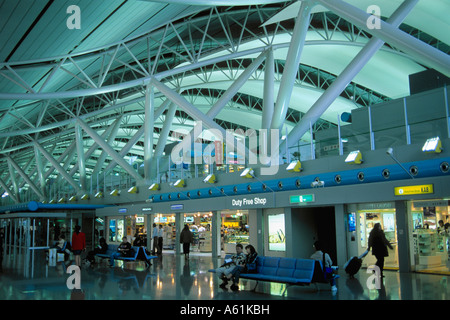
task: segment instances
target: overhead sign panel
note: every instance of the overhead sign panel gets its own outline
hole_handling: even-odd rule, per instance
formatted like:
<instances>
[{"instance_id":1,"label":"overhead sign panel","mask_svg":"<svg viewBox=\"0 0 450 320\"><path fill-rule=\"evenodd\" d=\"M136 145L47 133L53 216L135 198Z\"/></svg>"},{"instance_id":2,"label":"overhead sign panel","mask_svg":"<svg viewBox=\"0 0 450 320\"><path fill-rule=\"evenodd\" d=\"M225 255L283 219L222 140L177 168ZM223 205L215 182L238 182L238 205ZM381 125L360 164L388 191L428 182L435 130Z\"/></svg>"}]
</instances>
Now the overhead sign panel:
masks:
<instances>
[{"instance_id":1,"label":"overhead sign panel","mask_svg":"<svg viewBox=\"0 0 450 320\"><path fill-rule=\"evenodd\" d=\"M430 194L434 193L433 184L427 184L425 185L419 185L407 186L395 187L394 190L394 194L397 196L411 195Z\"/></svg>"},{"instance_id":2,"label":"overhead sign panel","mask_svg":"<svg viewBox=\"0 0 450 320\"><path fill-rule=\"evenodd\" d=\"M291 195L290 198L290 203L293 204L299 204L303 203L314 202L315 201L315 197L314 194L307 194L305 195Z\"/></svg>"}]
</instances>

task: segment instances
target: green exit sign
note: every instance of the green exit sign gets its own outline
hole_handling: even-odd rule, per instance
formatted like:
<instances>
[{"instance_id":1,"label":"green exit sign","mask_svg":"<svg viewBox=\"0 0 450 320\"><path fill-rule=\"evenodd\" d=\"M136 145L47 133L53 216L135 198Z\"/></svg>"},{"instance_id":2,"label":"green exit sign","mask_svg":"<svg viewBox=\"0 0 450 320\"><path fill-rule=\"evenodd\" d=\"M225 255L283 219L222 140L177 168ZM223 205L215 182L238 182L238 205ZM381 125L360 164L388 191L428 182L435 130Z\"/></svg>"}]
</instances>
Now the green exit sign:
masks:
<instances>
[{"instance_id":1,"label":"green exit sign","mask_svg":"<svg viewBox=\"0 0 450 320\"><path fill-rule=\"evenodd\" d=\"M291 204L302 203L314 202L315 200L314 194L308 194L306 195L294 195L290 196L290 202Z\"/></svg>"}]
</instances>

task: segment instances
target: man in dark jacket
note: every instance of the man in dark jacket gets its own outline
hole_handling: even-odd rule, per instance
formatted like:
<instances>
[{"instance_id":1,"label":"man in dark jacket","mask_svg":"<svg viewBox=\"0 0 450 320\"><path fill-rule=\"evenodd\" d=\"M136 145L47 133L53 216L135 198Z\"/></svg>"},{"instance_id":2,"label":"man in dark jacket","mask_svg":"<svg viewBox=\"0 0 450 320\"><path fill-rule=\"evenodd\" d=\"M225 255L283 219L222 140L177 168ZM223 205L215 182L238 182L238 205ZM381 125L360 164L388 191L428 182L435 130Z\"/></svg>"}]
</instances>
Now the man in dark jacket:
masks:
<instances>
[{"instance_id":1,"label":"man in dark jacket","mask_svg":"<svg viewBox=\"0 0 450 320\"><path fill-rule=\"evenodd\" d=\"M114 259L118 257L128 257L132 255L132 248L131 243L128 242L127 237L124 236L122 240L123 240L121 244L118 246L117 251L111 255L110 261L110 265L111 267L114 266Z\"/></svg>"}]
</instances>

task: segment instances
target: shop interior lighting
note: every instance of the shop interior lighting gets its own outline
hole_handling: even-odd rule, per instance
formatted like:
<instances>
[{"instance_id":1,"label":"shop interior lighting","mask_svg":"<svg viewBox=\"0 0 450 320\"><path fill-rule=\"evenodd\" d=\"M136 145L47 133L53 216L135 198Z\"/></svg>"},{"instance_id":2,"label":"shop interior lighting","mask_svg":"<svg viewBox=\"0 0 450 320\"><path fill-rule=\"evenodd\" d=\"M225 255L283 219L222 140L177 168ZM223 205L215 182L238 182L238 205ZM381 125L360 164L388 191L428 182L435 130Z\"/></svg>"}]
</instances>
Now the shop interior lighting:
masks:
<instances>
[{"instance_id":1,"label":"shop interior lighting","mask_svg":"<svg viewBox=\"0 0 450 320\"><path fill-rule=\"evenodd\" d=\"M120 194L120 193L119 189L115 189L111 191L110 194L112 196L119 196Z\"/></svg>"},{"instance_id":2,"label":"shop interior lighting","mask_svg":"<svg viewBox=\"0 0 450 320\"><path fill-rule=\"evenodd\" d=\"M434 138L427 139L422 149L423 152L428 153L438 153L442 152L442 142L441 142L439 137L432 137Z\"/></svg>"},{"instance_id":3,"label":"shop interior lighting","mask_svg":"<svg viewBox=\"0 0 450 320\"><path fill-rule=\"evenodd\" d=\"M349 153L349 154L345 160L346 164L347 163L361 164L363 162L362 157L361 151L357 150Z\"/></svg>"},{"instance_id":4,"label":"shop interior lighting","mask_svg":"<svg viewBox=\"0 0 450 320\"><path fill-rule=\"evenodd\" d=\"M72 196L69 198L69 202L74 202L78 199L77 198L76 196Z\"/></svg>"},{"instance_id":5,"label":"shop interior lighting","mask_svg":"<svg viewBox=\"0 0 450 320\"><path fill-rule=\"evenodd\" d=\"M80 199L83 200L89 200L89 194L85 193L87 194L83 194Z\"/></svg>"},{"instance_id":6,"label":"shop interior lighting","mask_svg":"<svg viewBox=\"0 0 450 320\"><path fill-rule=\"evenodd\" d=\"M185 184L184 179L180 179L176 181L173 185L175 187L181 188L185 187Z\"/></svg>"},{"instance_id":7,"label":"shop interior lighting","mask_svg":"<svg viewBox=\"0 0 450 320\"><path fill-rule=\"evenodd\" d=\"M207 183L212 184L216 182L216 178L214 174L210 173L212 174L210 174L202 181L205 183Z\"/></svg>"},{"instance_id":8,"label":"shop interior lighting","mask_svg":"<svg viewBox=\"0 0 450 320\"><path fill-rule=\"evenodd\" d=\"M147 189L154 191L160 190L160 187L158 183L154 183Z\"/></svg>"},{"instance_id":9,"label":"shop interior lighting","mask_svg":"<svg viewBox=\"0 0 450 320\"><path fill-rule=\"evenodd\" d=\"M138 193L138 188L136 186L132 186L134 187L129 188L127 192L131 194L135 194Z\"/></svg>"},{"instance_id":10,"label":"shop interior lighting","mask_svg":"<svg viewBox=\"0 0 450 320\"><path fill-rule=\"evenodd\" d=\"M66 199L65 201L65 197L61 197L58 201L58 203L65 203Z\"/></svg>"},{"instance_id":11,"label":"shop interior lighting","mask_svg":"<svg viewBox=\"0 0 450 320\"><path fill-rule=\"evenodd\" d=\"M49 204L54 204L57 202L55 201L57 200L53 199L51 200L50 200Z\"/></svg>"},{"instance_id":12,"label":"shop interior lighting","mask_svg":"<svg viewBox=\"0 0 450 320\"><path fill-rule=\"evenodd\" d=\"M301 172L303 170L301 166L301 162L298 160L294 161L293 161L287 166L286 170L290 172Z\"/></svg>"}]
</instances>

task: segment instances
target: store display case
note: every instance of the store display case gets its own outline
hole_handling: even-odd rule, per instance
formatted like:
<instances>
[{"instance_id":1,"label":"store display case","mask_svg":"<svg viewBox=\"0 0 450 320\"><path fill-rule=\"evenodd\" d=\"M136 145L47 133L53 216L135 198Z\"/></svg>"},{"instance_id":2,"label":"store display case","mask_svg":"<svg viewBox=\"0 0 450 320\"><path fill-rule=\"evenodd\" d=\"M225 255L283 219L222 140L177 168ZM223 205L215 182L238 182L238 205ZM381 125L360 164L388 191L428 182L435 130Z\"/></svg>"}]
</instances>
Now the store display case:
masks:
<instances>
[{"instance_id":1,"label":"store display case","mask_svg":"<svg viewBox=\"0 0 450 320\"><path fill-rule=\"evenodd\" d=\"M229 253L233 254L236 253L236 244L241 243L244 247L249 244L249 237L248 233L242 233L237 232L233 233L230 233L225 236L224 243L224 249L225 253Z\"/></svg>"},{"instance_id":2,"label":"store display case","mask_svg":"<svg viewBox=\"0 0 450 320\"><path fill-rule=\"evenodd\" d=\"M433 266L437 266L441 264L442 259L440 254L438 254L437 245L436 233L432 230L424 229L416 229L413 234L413 239L416 264L423 268L427 268Z\"/></svg>"}]
</instances>

